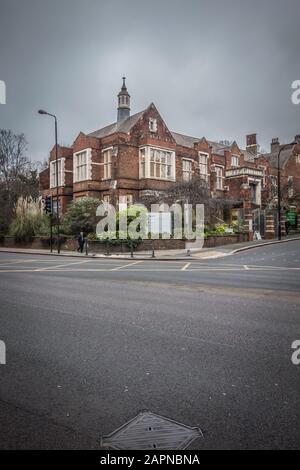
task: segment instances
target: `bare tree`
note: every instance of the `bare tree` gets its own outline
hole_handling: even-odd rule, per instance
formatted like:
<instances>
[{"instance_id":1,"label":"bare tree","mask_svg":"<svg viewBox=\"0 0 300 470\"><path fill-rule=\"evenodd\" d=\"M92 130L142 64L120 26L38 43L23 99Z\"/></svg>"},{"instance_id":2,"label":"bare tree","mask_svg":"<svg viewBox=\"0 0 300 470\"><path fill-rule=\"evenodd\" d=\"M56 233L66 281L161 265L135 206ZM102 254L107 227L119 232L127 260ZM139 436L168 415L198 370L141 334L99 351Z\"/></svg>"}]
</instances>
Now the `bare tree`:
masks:
<instances>
[{"instance_id":1,"label":"bare tree","mask_svg":"<svg viewBox=\"0 0 300 470\"><path fill-rule=\"evenodd\" d=\"M27 147L27 142L24 134L15 134L10 130L0 129L0 200L1 208L0 231L6 231L13 213L15 204L20 196L27 196L38 197L38 167L32 164L25 154Z\"/></svg>"},{"instance_id":2,"label":"bare tree","mask_svg":"<svg viewBox=\"0 0 300 470\"><path fill-rule=\"evenodd\" d=\"M169 206L176 202L181 204L188 203L194 206L197 204L204 204L205 212L205 220L209 225L213 225L217 222L221 222L225 209L229 209L238 204L240 204L240 201L227 198L217 198L211 196L211 192L205 179L199 175L195 175L190 181L181 181L171 184L166 190L159 192L154 192L142 198L140 202L144 203L149 209L152 204L156 204L167 203Z\"/></svg>"}]
</instances>

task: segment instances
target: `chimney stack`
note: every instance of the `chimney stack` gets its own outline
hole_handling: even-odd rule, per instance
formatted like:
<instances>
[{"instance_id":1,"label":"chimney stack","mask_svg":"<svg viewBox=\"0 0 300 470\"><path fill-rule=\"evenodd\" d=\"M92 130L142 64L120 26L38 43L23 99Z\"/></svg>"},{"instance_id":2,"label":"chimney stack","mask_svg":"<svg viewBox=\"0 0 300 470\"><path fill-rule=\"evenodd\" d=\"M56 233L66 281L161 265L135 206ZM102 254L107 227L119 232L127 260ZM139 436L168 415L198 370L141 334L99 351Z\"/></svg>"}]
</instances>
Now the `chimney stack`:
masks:
<instances>
[{"instance_id":1,"label":"chimney stack","mask_svg":"<svg viewBox=\"0 0 300 470\"><path fill-rule=\"evenodd\" d=\"M279 143L279 139L277 136L276 138L272 138L271 144L270 148L271 146L271 153L277 152L279 151L280 141Z\"/></svg>"},{"instance_id":2,"label":"chimney stack","mask_svg":"<svg viewBox=\"0 0 300 470\"><path fill-rule=\"evenodd\" d=\"M248 134L250 135L246 135L246 149L247 151L257 157L259 146L257 143L257 134Z\"/></svg>"},{"instance_id":3,"label":"chimney stack","mask_svg":"<svg viewBox=\"0 0 300 470\"><path fill-rule=\"evenodd\" d=\"M294 141L295 139L295 143L296 141L299 145L300 143L300 134L298 134L297 136L296 134Z\"/></svg>"}]
</instances>

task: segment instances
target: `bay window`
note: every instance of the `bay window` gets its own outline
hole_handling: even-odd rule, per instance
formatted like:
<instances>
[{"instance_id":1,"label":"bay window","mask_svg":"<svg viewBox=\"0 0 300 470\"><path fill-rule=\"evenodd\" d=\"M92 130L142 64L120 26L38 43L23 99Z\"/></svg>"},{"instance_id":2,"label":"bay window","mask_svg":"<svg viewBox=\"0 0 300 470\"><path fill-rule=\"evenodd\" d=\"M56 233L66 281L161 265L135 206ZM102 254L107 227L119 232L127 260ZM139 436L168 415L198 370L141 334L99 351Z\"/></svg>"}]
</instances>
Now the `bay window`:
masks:
<instances>
[{"instance_id":1,"label":"bay window","mask_svg":"<svg viewBox=\"0 0 300 470\"><path fill-rule=\"evenodd\" d=\"M145 178L146 176L146 171L145 164L146 166L145 148L144 148L140 150L140 178Z\"/></svg>"},{"instance_id":2,"label":"bay window","mask_svg":"<svg viewBox=\"0 0 300 470\"><path fill-rule=\"evenodd\" d=\"M164 180L168 180L175 181L175 153L176 152L147 146L140 149L140 178L152 178Z\"/></svg>"}]
</instances>

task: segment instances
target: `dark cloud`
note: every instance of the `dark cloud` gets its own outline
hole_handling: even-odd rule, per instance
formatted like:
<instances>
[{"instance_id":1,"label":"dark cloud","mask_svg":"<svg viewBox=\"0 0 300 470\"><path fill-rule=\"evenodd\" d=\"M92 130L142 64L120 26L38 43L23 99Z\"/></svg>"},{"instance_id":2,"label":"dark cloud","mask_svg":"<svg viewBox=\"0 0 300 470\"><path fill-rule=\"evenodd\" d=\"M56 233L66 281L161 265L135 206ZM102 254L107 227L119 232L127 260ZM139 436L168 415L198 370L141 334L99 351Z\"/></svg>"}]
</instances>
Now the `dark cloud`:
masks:
<instances>
[{"instance_id":1,"label":"dark cloud","mask_svg":"<svg viewBox=\"0 0 300 470\"><path fill-rule=\"evenodd\" d=\"M33 159L44 159L53 143L51 121L35 113L42 106L59 117L59 138L62 143L71 144L80 130L88 132L115 121L116 115L116 97L121 84L121 77L125 72L129 91L132 97L132 112L137 112L153 101L172 130L198 136L204 135L210 139L235 139L243 146L245 133L257 132L262 145L266 148L272 136L279 136L282 141L287 141L300 132L300 107L291 104L291 83L300 77L299 45L300 41L299 17L300 5L298 0L251 1L215 0L129 0L125 1L77 0L0 0L0 79L5 80L7 87L7 105L0 105L0 125L26 134L29 144L29 152Z\"/></svg>"}]
</instances>

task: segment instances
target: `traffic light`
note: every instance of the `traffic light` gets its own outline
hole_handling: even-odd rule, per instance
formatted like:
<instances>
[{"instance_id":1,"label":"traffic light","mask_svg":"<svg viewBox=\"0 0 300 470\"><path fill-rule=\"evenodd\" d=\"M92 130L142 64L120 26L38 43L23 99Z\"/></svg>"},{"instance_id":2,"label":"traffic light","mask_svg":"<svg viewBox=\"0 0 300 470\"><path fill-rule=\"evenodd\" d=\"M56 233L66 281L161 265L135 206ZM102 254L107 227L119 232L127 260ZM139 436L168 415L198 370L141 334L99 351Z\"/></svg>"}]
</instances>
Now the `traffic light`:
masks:
<instances>
[{"instance_id":1,"label":"traffic light","mask_svg":"<svg viewBox=\"0 0 300 470\"><path fill-rule=\"evenodd\" d=\"M45 200L45 204L44 208L45 212L51 214L53 211L52 196L47 196Z\"/></svg>"}]
</instances>

